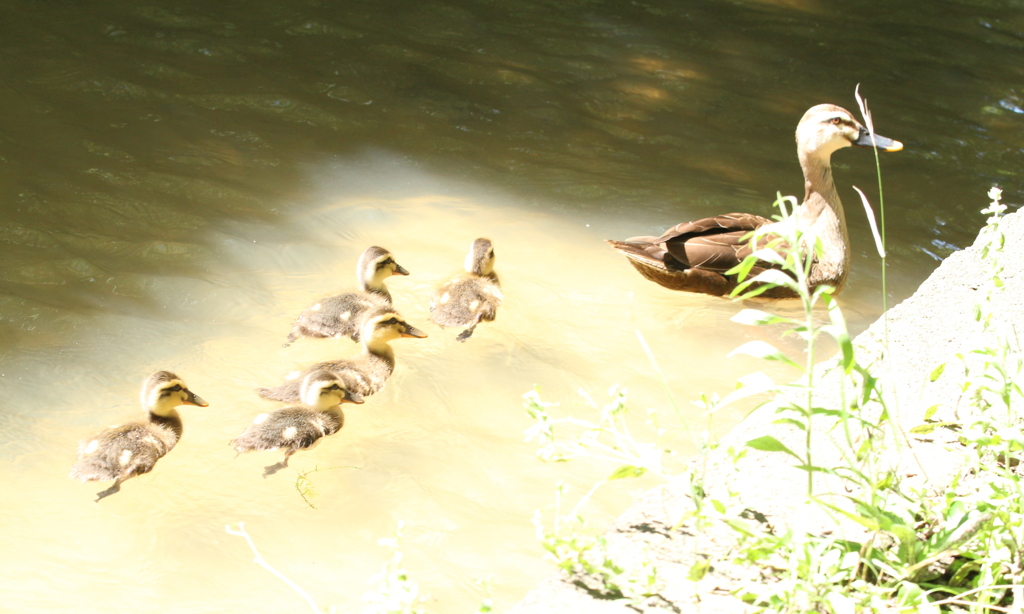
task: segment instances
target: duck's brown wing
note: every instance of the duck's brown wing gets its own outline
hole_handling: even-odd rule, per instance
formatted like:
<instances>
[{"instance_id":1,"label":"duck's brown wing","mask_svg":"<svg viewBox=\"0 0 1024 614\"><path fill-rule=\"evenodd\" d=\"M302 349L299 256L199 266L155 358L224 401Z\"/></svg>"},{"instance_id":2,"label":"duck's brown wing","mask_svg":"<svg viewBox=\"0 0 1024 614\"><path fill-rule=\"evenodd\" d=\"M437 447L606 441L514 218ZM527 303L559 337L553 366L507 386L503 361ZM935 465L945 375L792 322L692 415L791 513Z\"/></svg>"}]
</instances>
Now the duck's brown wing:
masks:
<instances>
[{"instance_id":1,"label":"duck's brown wing","mask_svg":"<svg viewBox=\"0 0 1024 614\"><path fill-rule=\"evenodd\" d=\"M768 219L748 213L731 213L679 224L669 229L659 237L647 236L632 237L624 241L607 241L614 247L632 259L645 261L651 265L674 270L697 268L710 271L723 272L732 268L753 251L745 239L746 235L760 227L773 222Z\"/></svg>"},{"instance_id":2,"label":"duck's brown wing","mask_svg":"<svg viewBox=\"0 0 1024 614\"><path fill-rule=\"evenodd\" d=\"M732 213L679 224L654 240L676 261L678 267L683 268L695 267L710 271L725 272L742 262L753 250L749 244L747 235L756 229L773 222L763 217L746 213Z\"/></svg>"},{"instance_id":3,"label":"duck's brown wing","mask_svg":"<svg viewBox=\"0 0 1024 614\"><path fill-rule=\"evenodd\" d=\"M748 213L731 213L679 224L658 237L635 237L622 241L607 240L610 245L628 258L631 264L645 277L669 289L717 295L727 295L737 284L736 277L723 274L741 262L754 251L746 238L749 233L773 221L766 218ZM756 266L752 274L764 269Z\"/></svg>"}]
</instances>

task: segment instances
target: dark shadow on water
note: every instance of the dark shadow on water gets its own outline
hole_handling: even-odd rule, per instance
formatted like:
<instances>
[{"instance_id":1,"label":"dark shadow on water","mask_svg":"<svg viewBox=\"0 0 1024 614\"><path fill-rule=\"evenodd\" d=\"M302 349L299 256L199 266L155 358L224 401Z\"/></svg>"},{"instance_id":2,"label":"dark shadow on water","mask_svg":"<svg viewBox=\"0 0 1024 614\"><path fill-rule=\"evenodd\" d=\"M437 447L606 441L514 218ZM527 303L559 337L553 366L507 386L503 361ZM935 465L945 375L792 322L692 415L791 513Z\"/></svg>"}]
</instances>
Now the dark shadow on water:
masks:
<instances>
[{"instance_id":1,"label":"dark shadow on water","mask_svg":"<svg viewBox=\"0 0 1024 614\"><path fill-rule=\"evenodd\" d=\"M1020 52L1020 33L1009 26L1011 14L997 4L929 11L919 2L887 8L884 16L851 1L827 9L809 1L683 6L666 1L635 4L556 3L364 4L357 10L335 4L299 3L258 7L177 2L151 6L105 2L48 9L25 1L4 8L0 132L0 262L4 262L0 299L9 309L0 334L13 339L36 310L145 311L156 302L145 279L162 275L202 278L217 253L210 238L232 221L265 224L283 240L299 241L289 217L322 201L321 178L309 176L310 165L359 159L369 149L385 151L434 176L485 185L518 198L527 207L556 207L584 221L590 211L621 214L624 236L731 209L768 212L776 191L801 192L791 136L796 121L808 106L828 100L851 107L853 86L860 81L886 134L907 142L907 151L883 162L890 199L891 268L915 271L895 294L905 297L934 265L934 245L967 245L983 220L974 212L989 184L999 182L1011 203L1020 193L1024 138L1018 111L1024 104L1004 59ZM853 236L867 238L869 230L847 185L874 186L871 156L842 152L836 159Z\"/></svg>"}]
</instances>

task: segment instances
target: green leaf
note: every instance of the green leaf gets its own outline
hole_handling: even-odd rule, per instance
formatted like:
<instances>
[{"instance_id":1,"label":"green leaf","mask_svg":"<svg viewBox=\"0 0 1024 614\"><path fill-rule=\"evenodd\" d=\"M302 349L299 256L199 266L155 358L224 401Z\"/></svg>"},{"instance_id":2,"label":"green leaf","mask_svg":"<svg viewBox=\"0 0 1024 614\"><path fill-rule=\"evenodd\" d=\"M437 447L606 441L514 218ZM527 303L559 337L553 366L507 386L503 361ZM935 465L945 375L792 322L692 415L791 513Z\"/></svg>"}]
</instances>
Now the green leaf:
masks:
<instances>
[{"instance_id":1,"label":"green leaf","mask_svg":"<svg viewBox=\"0 0 1024 614\"><path fill-rule=\"evenodd\" d=\"M818 466L814 465L801 464L794 466L798 469L808 472L813 472L831 474L835 474L834 470L827 467Z\"/></svg>"},{"instance_id":2,"label":"green leaf","mask_svg":"<svg viewBox=\"0 0 1024 614\"><path fill-rule=\"evenodd\" d=\"M741 377L737 381L737 388L731 392L715 404L714 411L719 410L739 400L755 395L775 390L775 384L770 377L762 372L757 372Z\"/></svg>"},{"instance_id":3,"label":"green leaf","mask_svg":"<svg viewBox=\"0 0 1024 614\"><path fill-rule=\"evenodd\" d=\"M607 479L612 480L627 478L640 477L646 472L646 468L632 465L623 465L615 470Z\"/></svg>"},{"instance_id":4,"label":"green leaf","mask_svg":"<svg viewBox=\"0 0 1024 614\"><path fill-rule=\"evenodd\" d=\"M691 567L688 573L688 580L695 582L700 581L706 574L710 567L710 559L701 558L696 562Z\"/></svg>"},{"instance_id":5,"label":"green leaf","mask_svg":"<svg viewBox=\"0 0 1024 614\"><path fill-rule=\"evenodd\" d=\"M764 247L753 252L750 256L751 257L762 262L773 264L780 267L786 266L786 258L776 250L769 247Z\"/></svg>"},{"instance_id":6,"label":"green leaf","mask_svg":"<svg viewBox=\"0 0 1024 614\"><path fill-rule=\"evenodd\" d=\"M755 283L767 284L789 288L795 292L799 292L799 286L796 280L785 272L775 269L766 269L750 280Z\"/></svg>"},{"instance_id":7,"label":"green leaf","mask_svg":"<svg viewBox=\"0 0 1024 614\"><path fill-rule=\"evenodd\" d=\"M742 281L746 279L750 271L757 263L757 259L750 256L747 256L742 262L724 273L728 276L736 275L738 280Z\"/></svg>"},{"instance_id":8,"label":"green leaf","mask_svg":"<svg viewBox=\"0 0 1024 614\"><path fill-rule=\"evenodd\" d=\"M755 309L743 309L731 318L732 321L741 324L757 326L761 326L782 323L786 323L793 322L788 318L786 318Z\"/></svg>"},{"instance_id":9,"label":"green leaf","mask_svg":"<svg viewBox=\"0 0 1024 614\"><path fill-rule=\"evenodd\" d=\"M771 286L765 285L754 285L754 280L746 280L741 283L730 293L729 297L736 299L749 299L754 298L772 288Z\"/></svg>"},{"instance_id":10,"label":"green leaf","mask_svg":"<svg viewBox=\"0 0 1024 614\"><path fill-rule=\"evenodd\" d=\"M791 418L781 418L774 421L773 423L778 424L788 424L794 426L799 429L803 431L807 431L807 425L803 422L799 420Z\"/></svg>"},{"instance_id":11,"label":"green leaf","mask_svg":"<svg viewBox=\"0 0 1024 614\"><path fill-rule=\"evenodd\" d=\"M841 416L845 413L841 410L832 409L819 407L815 407L811 409L810 415L820 416L837 417Z\"/></svg>"},{"instance_id":12,"label":"green leaf","mask_svg":"<svg viewBox=\"0 0 1024 614\"><path fill-rule=\"evenodd\" d=\"M783 452L798 460L803 460L780 441L771 436L763 436L748 441L746 445L756 450L774 452Z\"/></svg>"},{"instance_id":13,"label":"green leaf","mask_svg":"<svg viewBox=\"0 0 1024 614\"><path fill-rule=\"evenodd\" d=\"M871 518L855 514L817 497L813 499L820 504L846 517L852 521L857 523L871 531L876 531L880 528L878 522Z\"/></svg>"},{"instance_id":14,"label":"green leaf","mask_svg":"<svg viewBox=\"0 0 1024 614\"><path fill-rule=\"evenodd\" d=\"M756 340L744 344L730 352L728 358L738 354L744 354L763 359L776 361L785 363L800 370L800 366L787 357L780 351L770 344L764 341Z\"/></svg>"},{"instance_id":15,"label":"green leaf","mask_svg":"<svg viewBox=\"0 0 1024 614\"><path fill-rule=\"evenodd\" d=\"M933 423L928 424L924 424L913 427L908 431L912 434L928 434L934 432L937 426Z\"/></svg>"},{"instance_id":16,"label":"green leaf","mask_svg":"<svg viewBox=\"0 0 1024 614\"><path fill-rule=\"evenodd\" d=\"M842 357L841 363L845 372L849 375L854 365L854 350L852 342L847 329L845 319L839 306L838 301L832 300L831 295L827 295L826 302L829 315L832 326L823 328L835 339L841 351Z\"/></svg>"},{"instance_id":17,"label":"green leaf","mask_svg":"<svg viewBox=\"0 0 1024 614\"><path fill-rule=\"evenodd\" d=\"M945 369L947 363L941 363L932 371L929 377L929 382L935 382L943 373Z\"/></svg>"}]
</instances>

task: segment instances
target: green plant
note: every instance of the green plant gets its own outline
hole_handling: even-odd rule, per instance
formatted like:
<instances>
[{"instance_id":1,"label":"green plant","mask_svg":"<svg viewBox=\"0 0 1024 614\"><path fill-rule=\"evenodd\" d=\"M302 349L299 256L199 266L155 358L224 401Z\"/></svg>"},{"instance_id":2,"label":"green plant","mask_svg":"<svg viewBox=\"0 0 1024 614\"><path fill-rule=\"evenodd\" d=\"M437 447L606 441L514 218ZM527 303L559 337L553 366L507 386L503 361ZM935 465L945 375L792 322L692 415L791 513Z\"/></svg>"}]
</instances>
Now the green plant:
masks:
<instances>
[{"instance_id":1,"label":"green plant","mask_svg":"<svg viewBox=\"0 0 1024 614\"><path fill-rule=\"evenodd\" d=\"M322 471L346 468L358 469L360 467L354 466L338 466L322 468L316 466L311 470L306 471L297 474L295 485L296 490L300 495L307 506L312 509L317 509L312 500L318 495L310 475Z\"/></svg>"},{"instance_id":2,"label":"green plant","mask_svg":"<svg viewBox=\"0 0 1024 614\"><path fill-rule=\"evenodd\" d=\"M379 583L377 589L365 593L363 599L365 604L361 614L426 614L420 605L425 599L420 595L418 583L411 579L402 565L403 554L400 548L401 532L404 524L400 523L396 529L394 537L380 539L379 544L389 549L391 554L379 573L370 580Z\"/></svg>"},{"instance_id":3,"label":"green plant","mask_svg":"<svg viewBox=\"0 0 1024 614\"><path fill-rule=\"evenodd\" d=\"M658 596L659 580L656 567L648 555L627 566L617 561L611 553L606 537L587 526L585 519L579 513L579 504L567 515L561 514L561 505L564 489L560 484L556 491L556 500L552 529L547 530L539 510L535 513L534 522L538 539L547 553L549 558L579 586L599 598L618 600L637 605Z\"/></svg>"},{"instance_id":4,"label":"green plant","mask_svg":"<svg viewBox=\"0 0 1024 614\"><path fill-rule=\"evenodd\" d=\"M747 441L749 448L785 454L807 475L806 503L862 529L861 537L843 539L787 528L780 531L734 501L734 493L705 494L700 471L690 475L694 511L686 519L707 530L726 527L736 545L728 562L758 568L758 579L735 593L763 612L1024 612L1024 492L1019 469L1024 450L1021 377L1024 372L1024 357L1014 328L1001 323L990 305L1004 286L1001 255L1005 241L999 226L1004 207L995 188L980 246L990 280L974 313L991 342L956 356L964 372L954 419L913 429L915 436L940 428L958 429L954 447L969 459L964 470L939 492L905 487L884 456L887 447L909 448L911 440L889 416L895 401L869 366L860 363L832 288L807 286L808 273L821 243L801 229L792 216L795 199L778 197L782 233L731 272L743 279L736 296L749 299L774 286L785 286L800 299L803 314L792 318L746 308L733 319L742 324L781 326L805 342L804 360L797 362L763 340L743 345L734 352L788 364L802 374L795 383L775 384L764 373L746 377L725 398L704 395L699 402L709 415L742 398L773 391L776 422L803 433L802 446L789 447L770 434ZM589 403L602 416L596 423L576 418L555 419L536 393L526 395L527 410L536 421L527 438L541 442L539 455L549 461L589 456L614 462L617 468L583 497L568 515L560 515L561 489L552 531L537 530L539 539L558 566L578 584L637 602L657 589L657 565L647 573L647 585L628 574L647 569L648 562L632 570L611 556L606 539L588 530L580 511L595 489L610 480L664 470L642 444L616 423L625 408L625 394L612 388L617 400L605 408ZM828 373L815 365L816 343L829 336L839 348L838 360ZM815 391L822 376L836 377L841 395L837 404L822 405ZM717 561L697 558L690 580L700 580ZM555 433L569 425L582 431L574 440L562 441ZM829 477L832 493L816 490L815 475ZM839 453L824 465L818 452L826 445ZM747 280L754 265L772 267ZM931 372L933 382L945 373L945 363ZM884 258L884 242L875 232L879 254ZM744 456L742 451L730 450L733 463ZM870 202L860 192L865 208L873 220ZM925 412L929 421L938 408ZM703 453L716 447L705 443Z\"/></svg>"}]
</instances>

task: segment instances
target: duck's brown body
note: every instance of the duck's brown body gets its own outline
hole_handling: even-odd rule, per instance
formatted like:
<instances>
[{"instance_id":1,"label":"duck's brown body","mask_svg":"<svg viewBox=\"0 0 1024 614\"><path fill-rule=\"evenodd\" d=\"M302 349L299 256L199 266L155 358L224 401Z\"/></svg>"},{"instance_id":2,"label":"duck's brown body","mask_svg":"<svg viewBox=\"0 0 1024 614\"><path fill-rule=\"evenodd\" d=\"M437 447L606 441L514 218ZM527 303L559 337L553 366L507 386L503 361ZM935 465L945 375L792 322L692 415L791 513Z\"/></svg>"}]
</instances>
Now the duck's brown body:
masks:
<instances>
[{"instance_id":1,"label":"duck's brown body","mask_svg":"<svg viewBox=\"0 0 1024 614\"><path fill-rule=\"evenodd\" d=\"M607 240L611 246L625 255L633 266L645 277L669 289L720 296L730 294L740 282L735 275L725 274L757 249L750 241L750 234L760 228L765 232L762 245L778 237L772 233L773 220L748 213L731 213L678 224L658 237L634 237L623 241ZM797 127L798 154L805 180L805 199L795 212L797 222L805 233L821 240L822 250L812 265L808 281L812 288L822 284L833 285L839 292L845 283L849 268L849 240L843 208L832 178L830 159L835 150L850 146L872 146L872 135L846 110L834 105L818 105L807 111ZM889 151L899 151L903 144L876 134L874 138L879 148ZM793 296L787 288L775 287L762 294L762 298L785 298ZM754 267L751 276L772 265L765 262L763 267Z\"/></svg>"}]
</instances>

